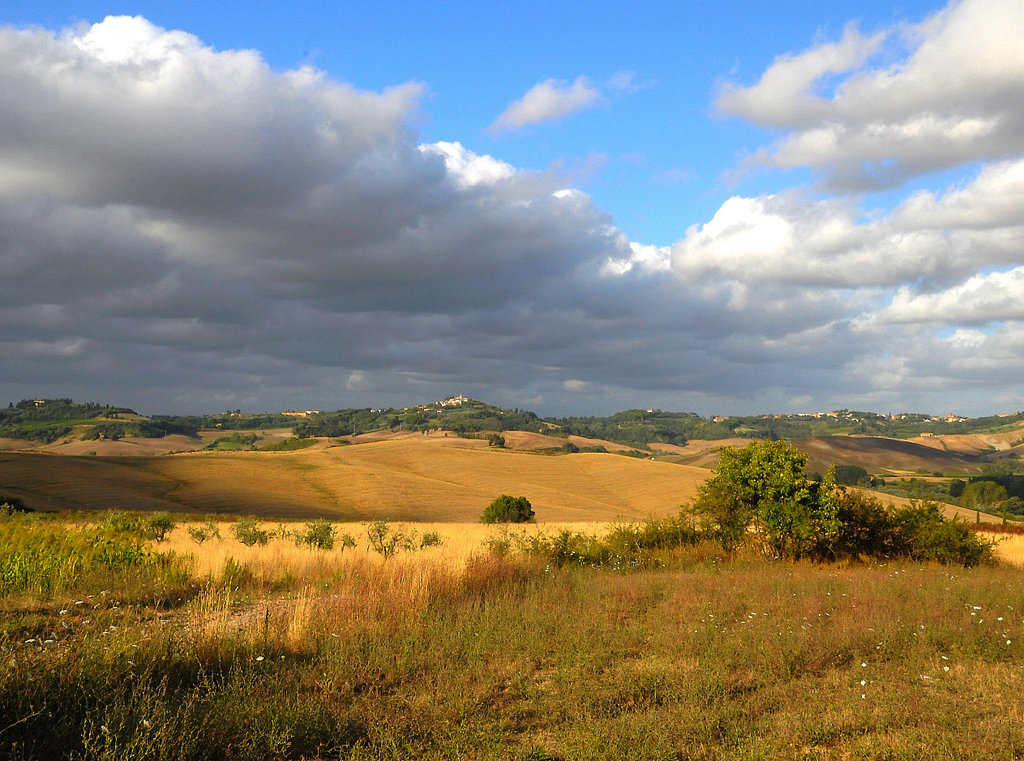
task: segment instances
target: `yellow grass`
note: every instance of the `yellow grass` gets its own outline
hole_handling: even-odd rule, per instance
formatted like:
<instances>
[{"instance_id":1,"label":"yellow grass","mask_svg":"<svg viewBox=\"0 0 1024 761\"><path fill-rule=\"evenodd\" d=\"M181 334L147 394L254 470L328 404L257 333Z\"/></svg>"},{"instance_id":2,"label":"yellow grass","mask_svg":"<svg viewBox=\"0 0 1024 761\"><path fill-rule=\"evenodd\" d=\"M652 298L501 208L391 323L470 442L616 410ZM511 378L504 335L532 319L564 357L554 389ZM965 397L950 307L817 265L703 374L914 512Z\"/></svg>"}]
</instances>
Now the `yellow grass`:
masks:
<instances>
[{"instance_id":1,"label":"yellow grass","mask_svg":"<svg viewBox=\"0 0 1024 761\"><path fill-rule=\"evenodd\" d=\"M222 579L229 560L244 566L256 581L268 584L286 577L298 582L310 581L365 564L380 565L386 561L368 546L365 523L335 523L336 535L347 533L357 541L357 547L345 549L337 542L333 550L321 550L296 545L292 537L274 538L265 546L245 546L232 533L232 523L218 523L221 539L211 538L198 545L187 533L187 526L178 526L158 548L162 551L170 550L193 558L193 574L217 580ZM407 553L400 553L386 562L394 566L437 566L460 571L473 555L483 553L487 540L501 536L502 530L519 535L553 533L566 529L581 533L603 535L615 524L607 522L556 522L499 526L476 523L390 523L391 529L421 535L436 531L443 544ZM300 529L304 524L282 524L268 520L261 527L267 531Z\"/></svg>"},{"instance_id":2,"label":"yellow grass","mask_svg":"<svg viewBox=\"0 0 1024 761\"><path fill-rule=\"evenodd\" d=\"M1024 535L1008 535L998 538L994 550L996 557L1001 561L1019 567L1024 567Z\"/></svg>"}]
</instances>

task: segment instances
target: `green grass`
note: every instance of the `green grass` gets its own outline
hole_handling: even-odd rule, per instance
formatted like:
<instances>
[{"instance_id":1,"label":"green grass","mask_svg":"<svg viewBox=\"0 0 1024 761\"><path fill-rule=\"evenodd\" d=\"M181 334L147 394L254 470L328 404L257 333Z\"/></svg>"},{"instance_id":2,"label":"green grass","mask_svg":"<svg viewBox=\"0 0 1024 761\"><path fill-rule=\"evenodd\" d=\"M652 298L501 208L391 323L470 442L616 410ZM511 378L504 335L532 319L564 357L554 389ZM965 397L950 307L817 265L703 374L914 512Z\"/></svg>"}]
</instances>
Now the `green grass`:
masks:
<instances>
[{"instance_id":1,"label":"green grass","mask_svg":"<svg viewBox=\"0 0 1024 761\"><path fill-rule=\"evenodd\" d=\"M1012 759L1024 756L1019 717L1024 709L1024 573L1009 567L958 568L905 562L836 566L770 562L743 556L726 562L706 543L660 551L665 568L624 573L550 564L543 557L479 555L464 568L421 562L348 562L310 588L284 587L278 600L267 600L265 588L220 588L219 580L191 579L204 590L151 602L139 590L160 584L158 565L134 564L130 576L81 577L67 592L10 591L0 603L5 623L0 640L0 758L189 759L464 759ZM19 520L6 539L35 530ZM88 535L88 526L66 533Z\"/></svg>"}]
</instances>

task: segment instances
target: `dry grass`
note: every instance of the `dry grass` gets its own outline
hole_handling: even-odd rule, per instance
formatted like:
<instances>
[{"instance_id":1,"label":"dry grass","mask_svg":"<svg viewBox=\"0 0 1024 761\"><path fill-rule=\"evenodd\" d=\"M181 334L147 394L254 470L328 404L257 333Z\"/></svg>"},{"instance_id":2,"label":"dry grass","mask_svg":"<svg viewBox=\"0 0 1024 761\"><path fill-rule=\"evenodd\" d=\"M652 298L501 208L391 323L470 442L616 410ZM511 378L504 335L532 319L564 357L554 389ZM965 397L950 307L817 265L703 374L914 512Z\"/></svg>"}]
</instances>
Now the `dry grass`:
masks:
<instances>
[{"instance_id":1,"label":"dry grass","mask_svg":"<svg viewBox=\"0 0 1024 761\"><path fill-rule=\"evenodd\" d=\"M1024 567L1024 535L1020 534L1012 534L997 536L994 550L996 557L1002 562L1018 567Z\"/></svg>"},{"instance_id":2,"label":"dry grass","mask_svg":"<svg viewBox=\"0 0 1024 761\"><path fill-rule=\"evenodd\" d=\"M421 549L412 554L402 553L387 561L369 547L365 524L335 524L337 534L347 533L357 541L357 547L344 549L338 542L332 550L322 550L296 545L291 537L276 537L265 546L241 544L231 533L232 523L223 522L218 525L222 538L210 538L199 545L187 532L188 526L178 526L158 548L162 551L171 550L179 555L192 557L192 574L198 578L223 579L230 562L243 567L251 580L260 584L269 585L284 579L301 584L349 572L353 568L382 565L386 562L392 566L433 566L461 572L472 557L485 553L488 540L499 537L503 531L519 535L534 535L540 533L555 533L563 529L585 534L604 535L613 524L605 522L553 522L500 527L474 523L391 523L391 529L419 536L433 532L440 537L442 544ZM281 524L267 521L262 528L278 533L298 528L302 524Z\"/></svg>"}]
</instances>

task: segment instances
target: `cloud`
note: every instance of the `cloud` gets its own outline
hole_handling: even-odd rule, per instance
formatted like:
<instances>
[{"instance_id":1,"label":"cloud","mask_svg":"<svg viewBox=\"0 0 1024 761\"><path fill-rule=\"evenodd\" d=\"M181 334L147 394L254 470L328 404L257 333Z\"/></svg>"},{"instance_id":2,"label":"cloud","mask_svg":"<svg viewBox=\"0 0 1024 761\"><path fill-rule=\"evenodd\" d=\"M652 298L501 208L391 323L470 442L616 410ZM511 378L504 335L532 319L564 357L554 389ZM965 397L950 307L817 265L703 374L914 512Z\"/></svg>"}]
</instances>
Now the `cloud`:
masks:
<instances>
[{"instance_id":1,"label":"cloud","mask_svg":"<svg viewBox=\"0 0 1024 761\"><path fill-rule=\"evenodd\" d=\"M571 84L563 80L547 79L535 85L521 98L510 105L492 124L487 130L492 133L497 133L519 129L534 124L563 119L580 110L599 104L604 99L599 90L592 86L586 77L580 75Z\"/></svg>"},{"instance_id":2,"label":"cloud","mask_svg":"<svg viewBox=\"0 0 1024 761\"><path fill-rule=\"evenodd\" d=\"M909 287L904 286L898 289L890 305L879 314L882 319L894 322L936 322L963 325L982 325L1010 320L1024 321L1024 267L1018 267L1008 271L974 275L966 281L951 288L935 293L916 293Z\"/></svg>"},{"instance_id":3,"label":"cloud","mask_svg":"<svg viewBox=\"0 0 1024 761\"><path fill-rule=\"evenodd\" d=\"M638 406L725 412L836 406L930 409L949 395L982 409L1017 397L1024 323L1012 297L1020 288L1024 157L983 163L973 177L939 192L917 192L887 211L862 208L861 199L796 189L731 198L669 248L631 241L584 192L566 187L564 173L524 171L453 141L422 144L415 130L422 86L408 82L377 92L360 90L309 67L276 72L255 51L217 51L187 33L160 29L142 18L120 17L62 32L0 28L0 377L0 392L13 400L31 394L97 399L157 412L403 405L460 391L512 407L544 403L549 413L592 413ZM861 60L875 45L851 31L840 49L810 71ZM918 32L932 40L945 16ZM823 125L808 116L803 130Z\"/></svg>"},{"instance_id":4,"label":"cloud","mask_svg":"<svg viewBox=\"0 0 1024 761\"><path fill-rule=\"evenodd\" d=\"M783 134L772 147L755 152L746 164L781 168L810 167L820 172L827 187L849 190L867 190L897 186L910 177L984 160L1007 158L1024 150L1024 48L1018 43L1024 36L1024 6L1016 0L963 0L954 2L918 24L901 24L866 36L850 25L839 42L823 42L801 53L780 57L766 70L757 84L746 87L727 82L716 100L717 111L780 130Z\"/></svg>"}]
</instances>

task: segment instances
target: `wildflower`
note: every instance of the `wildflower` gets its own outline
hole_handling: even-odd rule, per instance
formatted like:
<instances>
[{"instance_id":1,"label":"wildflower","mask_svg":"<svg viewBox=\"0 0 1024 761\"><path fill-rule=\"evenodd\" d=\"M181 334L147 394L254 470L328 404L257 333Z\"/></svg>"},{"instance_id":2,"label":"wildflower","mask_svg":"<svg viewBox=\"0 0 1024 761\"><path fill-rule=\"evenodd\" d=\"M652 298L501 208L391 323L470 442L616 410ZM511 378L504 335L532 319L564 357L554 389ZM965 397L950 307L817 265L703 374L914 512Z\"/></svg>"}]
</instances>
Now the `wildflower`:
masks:
<instances>
[{"instance_id":1,"label":"wildflower","mask_svg":"<svg viewBox=\"0 0 1024 761\"><path fill-rule=\"evenodd\" d=\"M261 656L256 657L256 661L258 662L262 662L264 660L264 656L260 655Z\"/></svg>"}]
</instances>

